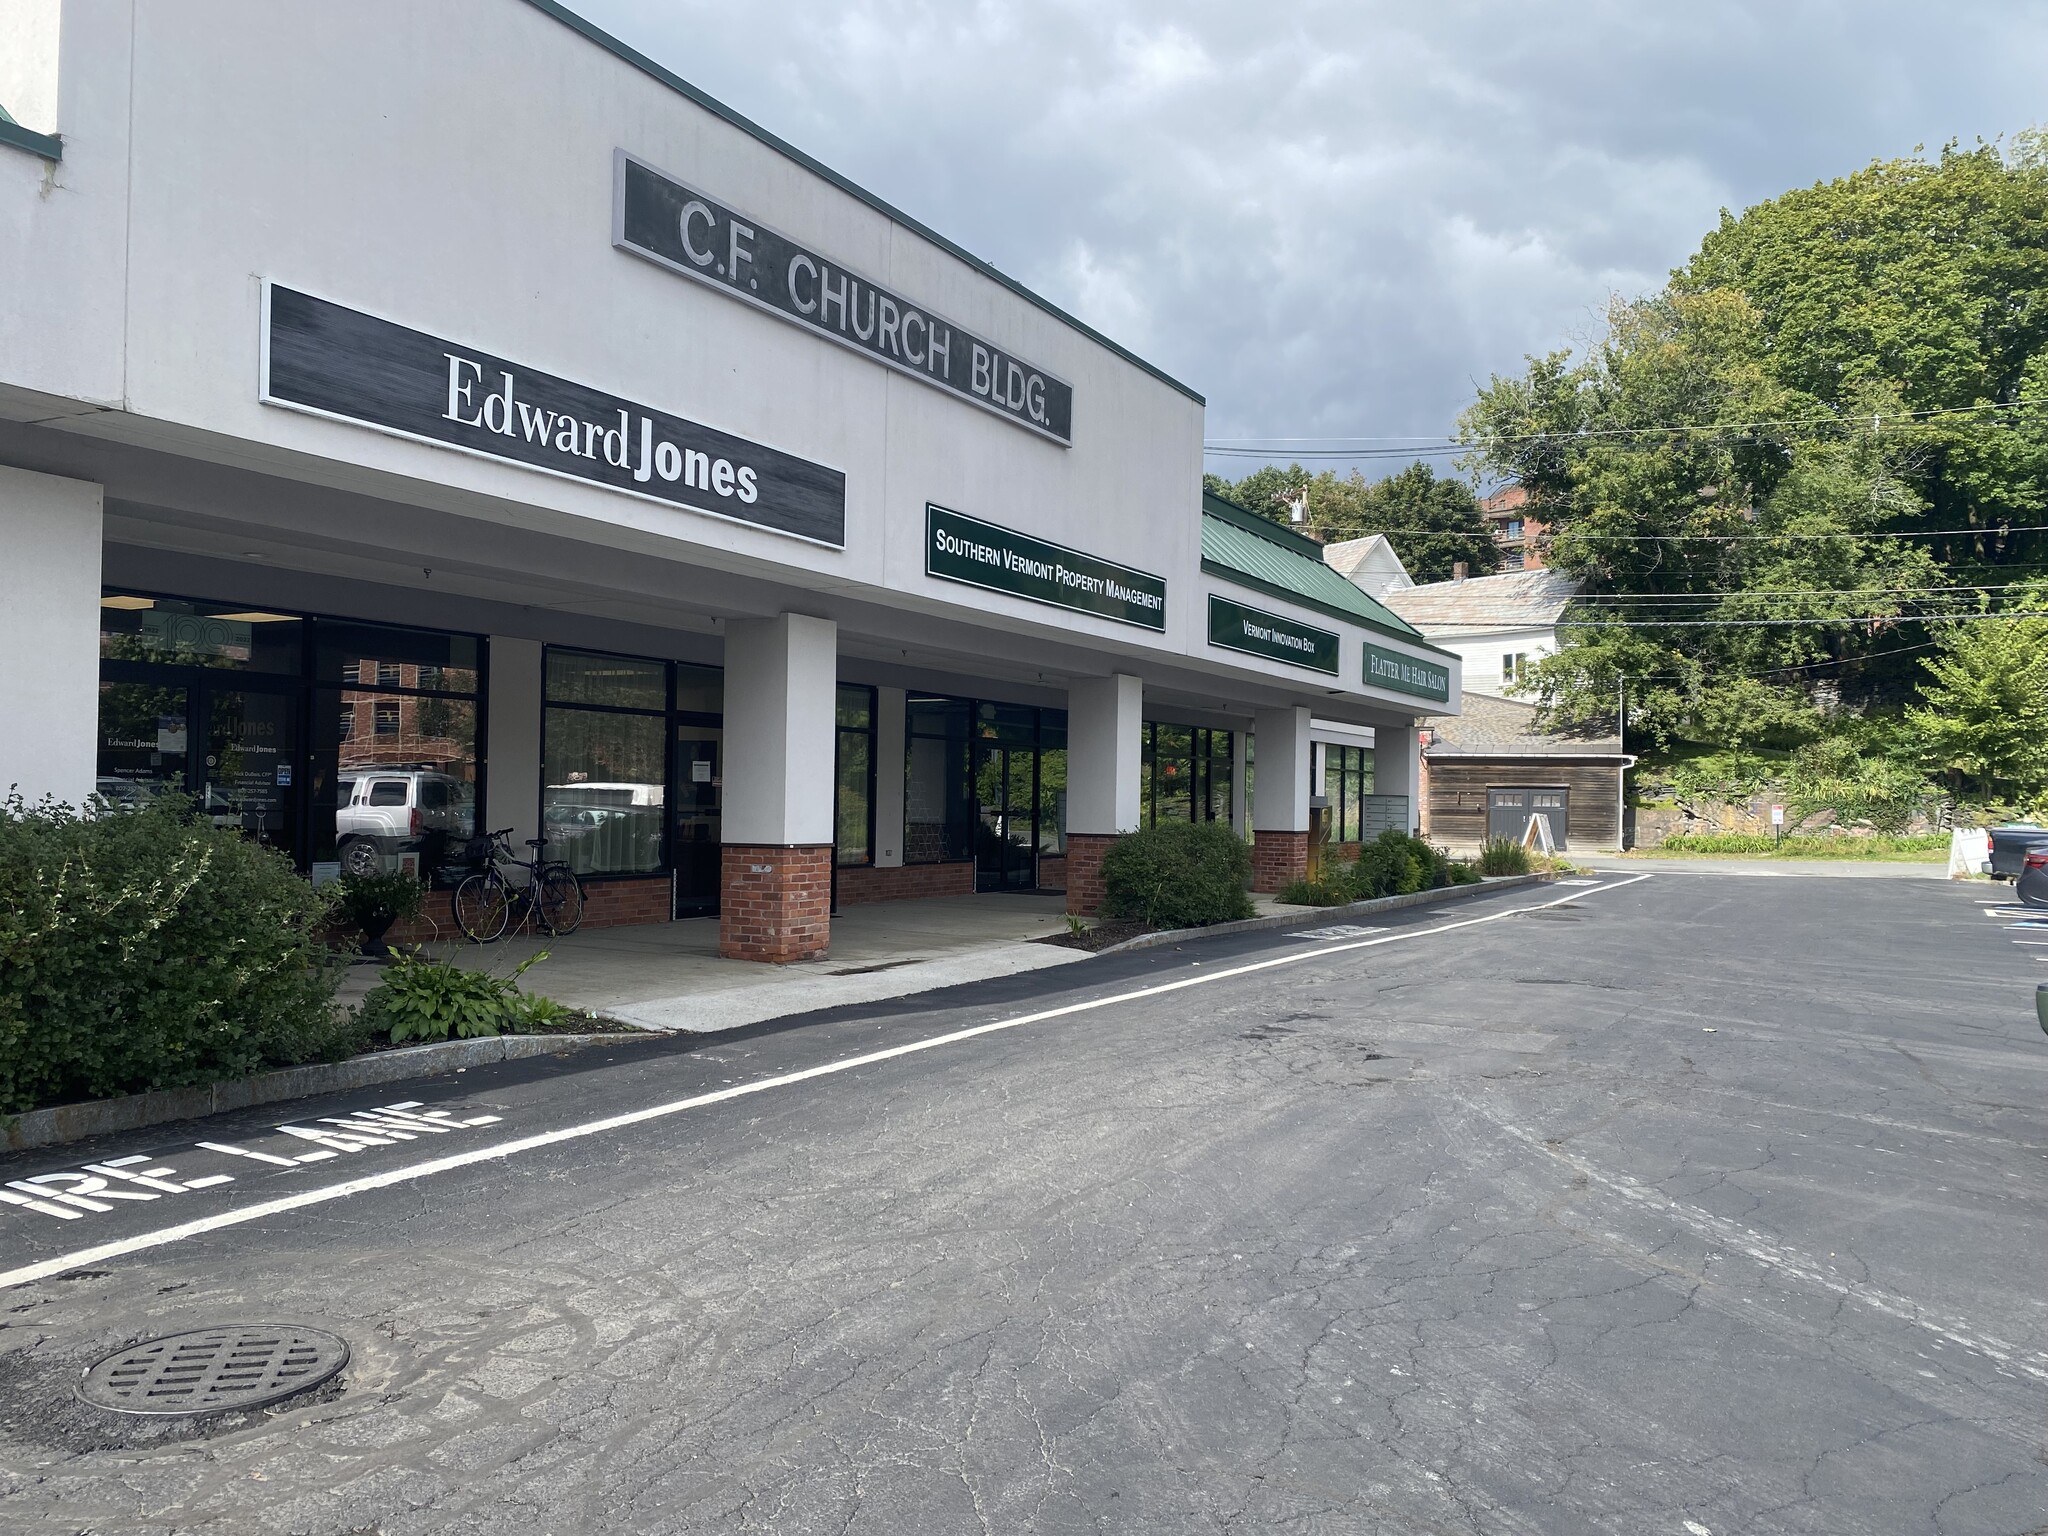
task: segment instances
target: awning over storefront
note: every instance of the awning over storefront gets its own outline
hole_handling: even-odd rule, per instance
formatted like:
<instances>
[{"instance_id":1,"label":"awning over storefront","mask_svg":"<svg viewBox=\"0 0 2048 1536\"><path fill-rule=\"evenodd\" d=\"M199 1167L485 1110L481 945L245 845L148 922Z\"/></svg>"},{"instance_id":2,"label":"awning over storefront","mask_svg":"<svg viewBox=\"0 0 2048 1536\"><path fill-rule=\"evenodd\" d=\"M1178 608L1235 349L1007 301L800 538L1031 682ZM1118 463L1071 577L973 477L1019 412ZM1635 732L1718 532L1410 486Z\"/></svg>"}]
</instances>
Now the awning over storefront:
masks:
<instances>
[{"instance_id":1,"label":"awning over storefront","mask_svg":"<svg viewBox=\"0 0 2048 1536\"><path fill-rule=\"evenodd\" d=\"M1433 650L1420 632L1322 561L1320 544L1215 495L1203 493L1200 567L1209 574Z\"/></svg>"}]
</instances>

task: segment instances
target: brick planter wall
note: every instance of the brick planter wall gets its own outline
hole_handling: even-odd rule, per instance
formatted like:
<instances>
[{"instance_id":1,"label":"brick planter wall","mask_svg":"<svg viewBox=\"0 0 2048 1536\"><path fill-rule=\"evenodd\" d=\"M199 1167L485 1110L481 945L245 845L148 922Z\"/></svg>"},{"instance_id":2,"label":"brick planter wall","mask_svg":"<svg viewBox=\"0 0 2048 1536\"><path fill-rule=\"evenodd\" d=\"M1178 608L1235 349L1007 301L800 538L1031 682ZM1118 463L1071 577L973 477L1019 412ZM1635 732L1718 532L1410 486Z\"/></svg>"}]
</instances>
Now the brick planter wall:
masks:
<instances>
[{"instance_id":1,"label":"brick planter wall","mask_svg":"<svg viewBox=\"0 0 2048 1536\"><path fill-rule=\"evenodd\" d=\"M839 869L839 901L842 906L896 900L973 894L976 887L976 869L972 861L897 866L893 867L857 866Z\"/></svg>"},{"instance_id":2,"label":"brick planter wall","mask_svg":"<svg viewBox=\"0 0 2048 1536\"><path fill-rule=\"evenodd\" d=\"M670 876L660 876L627 879L584 880L585 912L582 927L599 928L670 921L673 909Z\"/></svg>"},{"instance_id":3,"label":"brick planter wall","mask_svg":"<svg viewBox=\"0 0 2048 1536\"><path fill-rule=\"evenodd\" d=\"M1253 890L1262 893L1276 893L1294 881L1305 878L1307 866L1308 834L1305 830L1297 832L1256 830L1253 843Z\"/></svg>"},{"instance_id":4,"label":"brick planter wall","mask_svg":"<svg viewBox=\"0 0 2048 1536\"><path fill-rule=\"evenodd\" d=\"M796 846L724 845L721 864L720 954L726 958L778 963L825 957L830 946L831 845Z\"/></svg>"},{"instance_id":5,"label":"brick planter wall","mask_svg":"<svg viewBox=\"0 0 2048 1536\"><path fill-rule=\"evenodd\" d=\"M1115 835L1068 833L1064 869L1067 913L1092 917L1099 914L1104 896L1100 864L1106 852L1120 839Z\"/></svg>"}]
</instances>

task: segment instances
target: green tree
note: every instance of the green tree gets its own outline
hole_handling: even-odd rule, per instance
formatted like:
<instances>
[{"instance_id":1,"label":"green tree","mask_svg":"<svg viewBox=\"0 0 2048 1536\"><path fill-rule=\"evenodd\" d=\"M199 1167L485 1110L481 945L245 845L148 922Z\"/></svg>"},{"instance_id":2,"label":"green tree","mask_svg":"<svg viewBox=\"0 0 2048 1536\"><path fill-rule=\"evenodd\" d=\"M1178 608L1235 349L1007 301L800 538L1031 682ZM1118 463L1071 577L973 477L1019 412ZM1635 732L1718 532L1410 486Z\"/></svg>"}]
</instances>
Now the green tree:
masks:
<instances>
[{"instance_id":1,"label":"green tree","mask_svg":"<svg viewBox=\"0 0 2048 1536\"><path fill-rule=\"evenodd\" d=\"M1498 568L1499 554L1479 512L1477 500L1467 482L1452 476L1438 476L1427 463L1418 463L1378 482L1368 482L1356 470L1340 478L1333 470L1312 474L1299 465L1261 467L1234 484L1211 477L1204 479L1207 488L1275 521L1290 523L1292 502L1306 493L1305 525L1330 542L1385 533L1415 582L1450 580L1455 562L1466 561L1470 575L1490 574Z\"/></svg>"},{"instance_id":2,"label":"green tree","mask_svg":"<svg viewBox=\"0 0 2048 1536\"><path fill-rule=\"evenodd\" d=\"M1628 676L1631 742L1686 738L1744 751L1764 738L1788 745L1853 713L1896 715L1914 696L1921 652L1949 627L1924 620L1987 599L1996 610L2006 586L2048 563L2048 538L2016 529L2048 518L2048 166L2032 136L2004 151L1994 145L1880 163L1724 218L1661 292L1611 305L1604 337L1584 354L1531 358L1521 376L1493 379L1463 418L1474 472L1521 482L1551 534L1550 561L1584 583L1559 653L1540 666L1534 686L1553 717L1572 724L1612 718L1617 680Z\"/></svg>"},{"instance_id":3,"label":"green tree","mask_svg":"<svg viewBox=\"0 0 2048 1536\"><path fill-rule=\"evenodd\" d=\"M2024 796L2048 789L2048 582L2033 582L2011 616L1948 625L1933 656L1923 663L1927 677L1921 686L1921 703L1906 710L1907 722L1918 735L1929 765L1988 798L2008 792Z\"/></svg>"}]
</instances>

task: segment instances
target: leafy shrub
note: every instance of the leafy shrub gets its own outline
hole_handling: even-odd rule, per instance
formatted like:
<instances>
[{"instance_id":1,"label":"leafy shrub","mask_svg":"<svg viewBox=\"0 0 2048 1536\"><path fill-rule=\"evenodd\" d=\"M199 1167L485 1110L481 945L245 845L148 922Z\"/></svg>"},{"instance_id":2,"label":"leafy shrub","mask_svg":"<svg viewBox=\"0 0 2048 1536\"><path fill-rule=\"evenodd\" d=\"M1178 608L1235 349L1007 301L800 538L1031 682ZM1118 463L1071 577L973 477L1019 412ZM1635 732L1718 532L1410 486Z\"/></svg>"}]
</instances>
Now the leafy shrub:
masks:
<instances>
[{"instance_id":1,"label":"leafy shrub","mask_svg":"<svg viewBox=\"0 0 2048 1536\"><path fill-rule=\"evenodd\" d=\"M1514 840L1503 837L1488 837L1482 845L1477 864L1479 874L1490 876L1524 875L1531 872L1532 864L1529 850Z\"/></svg>"},{"instance_id":2,"label":"leafy shrub","mask_svg":"<svg viewBox=\"0 0 2048 1536\"><path fill-rule=\"evenodd\" d=\"M1797 858L1871 859L1920 854L1945 854L1950 844L1949 834L1897 835L1799 834L1775 839L1769 834L1715 833L1707 834L1674 834L1649 852L1669 851L1677 853L1732 854Z\"/></svg>"},{"instance_id":3,"label":"leafy shrub","mask_svg":"<svg viewBox=\"0 0 2048 1536\"><path fill-rule=\"evenodd\" d=\"M1449 866L1450 883L1454 885L1466 885L1479 883L1482 877L1482 871L1470 862L1458 861Z\"/></svg>"},{"instance_id":4,"label":"leafy shrub","mask_svg":"<svg viewBox=\"0 0 2048 1536\"><path fill-rule=\"evenodd\" d=\"M1251 875L1251 851L1226 823L1216 822L1175 822L1158 824L1121 839L1103 856L1104 913L1112 918L1139 919L1165 929L1195 927L1251 917L1254 911L1247 889Z\"/></svg>"},{"instance_id":5,"label":"leafy shrub","mask_svg":"<svg viewBox=\"0 0 2048 1536\"><path fill-rule=\"evenodd\" d=\"M424 898L420 881L407 871L398 870L368 875L345 875L335 882L331 900L336 921L352 929L364 930L417 916Z\"/></svg>"},{"instance_id":6,"label":"leafy shrub","mask_svg":"<svg viewBox=\"0 0 2048 1536\"><path fill-rule=\"evenodd\" d=\"M1282 888L1276 899L1283 904L1320 907L1341 905L1353 900L1348 882L1340 877L1338 881L1321 880L1317 881L1298 880Z\"/></svg>"},{"instance_id":7,"label":"leafy shrub","mask_svg":"<svg viewBox=\"0 0 2048 1536\"><path fill-rule=\"evenodd\" d=\"M1414 893L1451 883L1451 863L1447 855L1421 839L1391 828L1362 846L1359 857L1345 878L1355 900Z\"/></svg>"},{"instance_id":8,"label":"leafy shrub","mask_svg":"<svg viewBox=\"0 0 2048 1536\"><path fill-rule=\"evenodd\" d=\"M107 805L82 813L47 803L30 808L16 795L0 806L0 1112L16 1112L44 1104L205 1083L344 1052L351 1028L331 1007L339 976L321 940L330 907L280 854L191 816L189 802L170 796L134 809Z\"/></svg>"},{"instance_id":9,"label":"leafy shrub","mask_svg":"<svg viewBox=\"0 0 2048 1536\"><path fill-rule=\"evenodd\" d=\"M516 981L527 969L548 957L544 950L521 963L509 978L425 959L416 951L400 954L362 1004L361 1015L365 1029L387 1031L391 1042L434 1041L546 1030L576 1016L574 1011L548 998L520 991Z\"/></svg>"}]
</instances>

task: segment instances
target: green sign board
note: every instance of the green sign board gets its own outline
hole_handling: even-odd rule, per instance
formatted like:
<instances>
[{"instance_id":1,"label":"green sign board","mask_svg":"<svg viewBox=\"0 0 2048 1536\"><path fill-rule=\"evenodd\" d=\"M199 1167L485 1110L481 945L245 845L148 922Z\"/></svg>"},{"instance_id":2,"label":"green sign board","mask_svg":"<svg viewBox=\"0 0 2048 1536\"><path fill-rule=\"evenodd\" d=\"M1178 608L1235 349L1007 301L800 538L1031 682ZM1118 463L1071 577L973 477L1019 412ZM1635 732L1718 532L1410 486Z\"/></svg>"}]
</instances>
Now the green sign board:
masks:
<instances>
[{"instance_id":1,"label":"green sign board","mask_svg":"<svg viewBox=\"0 0 2048 1536\"><path fill-rule=\"evenodd\" d=\"M1091 556L928 503L927 511L926 574L1159 631L1165 628L1166 583L1161 577Z\"/></svg>"},{"instance_id":2,"label":"green sign board","mask_svg":"<svg viewBox=\"0 0 2048 1536\"><path fill-rule=\"evenodd\" d=\"M1364 681L1366 685L1448 703L1450 680L1447 667L1368 643L1364 644Z\"/></svg>"},{"instance_id":3,"label":"green sign board","mask_svg":"<svg viewBox=\"0 0 2048 1536\"><path fill-rule=\"evenodd\" d=\"M1208 643L1334 675L1340 671L1338 634L1251 607L1211 593L1208 599Z\"/></svg>"}]
</instances>

